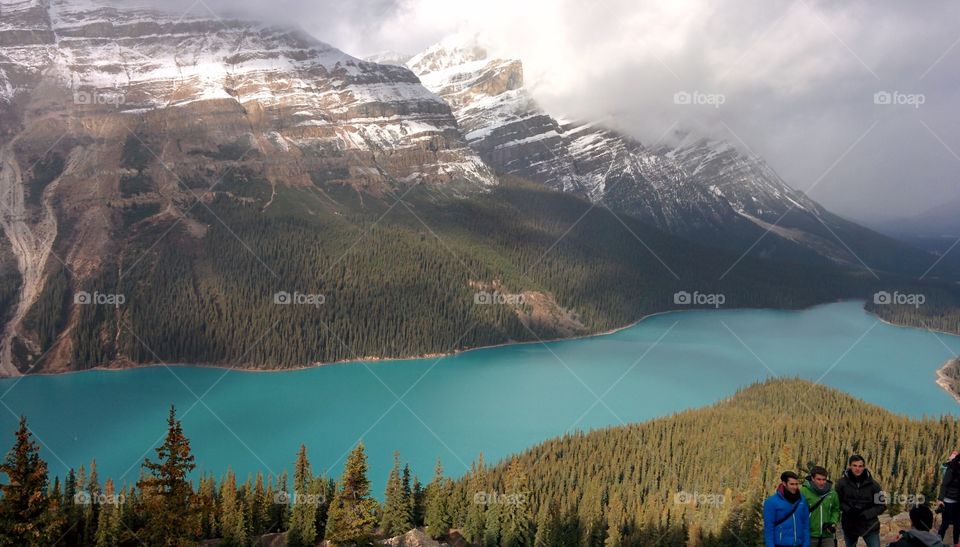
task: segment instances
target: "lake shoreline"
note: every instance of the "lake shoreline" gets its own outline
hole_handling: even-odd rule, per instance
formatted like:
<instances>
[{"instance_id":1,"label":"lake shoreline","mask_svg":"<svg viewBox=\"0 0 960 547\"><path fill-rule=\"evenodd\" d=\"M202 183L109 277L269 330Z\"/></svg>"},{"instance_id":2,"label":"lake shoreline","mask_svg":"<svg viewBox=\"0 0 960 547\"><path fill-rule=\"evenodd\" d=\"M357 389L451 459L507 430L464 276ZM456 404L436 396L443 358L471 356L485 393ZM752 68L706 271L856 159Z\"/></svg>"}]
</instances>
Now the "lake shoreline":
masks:
<instances>
[{"instance_id":1,"label":"lake shoreline","mask_svg":"<svg viewBox=\"0 0 960 547\"><path fill-rule=\"evenodd\" d=\"M954 399L960 405L960 390L954 388L950 377L946 371L952 367L960 368L960 358L953 358L948 361L936 371L937 378L936 383Z\"/></svg>"},{"instance_id":2,"label":"lake shoreline","mask_svg":"<svg viewBox=\"0 0 960 547\"><path fill-rule=\"evenodd\" d=\"M271 368L260 366L249 367L207 363L165 363L159 362L135 363L112 366L98 366L81 370L47 371L10 377L0 377L1 380L26 376L57 376L95 371L112 372L119 372L136 369L157 368L195 368L218 369L248 373L276 373L300 371L338 365L374 363L428 359L440 359L475 351L506 347L579 340L610 335L636 326L650 318L674 313L690 311L710 311L715 308L689 308L666 310L647 314L622 326L598 332L566 337L523 341L511 341L444 352L398 357L380 357L372 356L280 368ZM865 300L853 298L820 303L804 308L720 308L739 310L764 310L798 312L833 303L854 302L866 302ZM912 328L954 336L952 333L893 323L881 318L864 307L863 311L888 325L904 328ZM960 396L948 391L960 404ZM950 364L949 360L938 372Z\"/></svg>"}]
</instances>

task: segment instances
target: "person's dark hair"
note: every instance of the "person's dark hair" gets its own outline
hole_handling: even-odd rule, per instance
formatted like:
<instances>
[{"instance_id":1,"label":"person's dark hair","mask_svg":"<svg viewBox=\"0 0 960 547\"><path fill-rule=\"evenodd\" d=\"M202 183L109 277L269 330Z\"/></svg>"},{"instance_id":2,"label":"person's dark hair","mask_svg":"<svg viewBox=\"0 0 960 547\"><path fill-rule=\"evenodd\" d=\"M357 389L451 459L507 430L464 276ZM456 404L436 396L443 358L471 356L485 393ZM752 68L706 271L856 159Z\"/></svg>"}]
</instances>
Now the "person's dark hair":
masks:
<instances>
[{"instance_id":1,"label":"person's dark hair","mask_svg":"<svg viewBox=\"0 0 960 547\"><path fill-rule=\"evenodd\" d=\"M781 475L781 482L787 483L786 482L790 479L794 479L799 480L799 477L795 472L791 471L784 471Z\"/></svg>"},{"instance_id":2,"label":"person's dark hair","mask_svg":"<svg viewBox=\"0 0 960 547\"><path fill-rule=\"evenodd\" d=\"M818 475L828 478L829 474L825 468L821 466L814 466L810 471L810 477L812 478Z\"/></svg>"},{"instance_id":3,"label":"person's dark hair","mask_svg":"<svg viewBox=\"0 0 960 547\"><path fill-rule=\"evenodd\" d=\"M932 529L934 521L934 516L930 508L925 505L921 505L911 509L909 512L909 517L913 528L923 531L929 531Z\"/></svg>"},{"instance_id":4,"label":"person's dark hair","mask_svg":"<svg viewBox=\"0 0 960 547\"><path fill-rule=\"evenodd\" d=\"M849 457L848 461L848 465L858 461L860 462L864 462L865 464L865 460L862 456L858 454L854 454Z\"/></svg>"}]
</instances>

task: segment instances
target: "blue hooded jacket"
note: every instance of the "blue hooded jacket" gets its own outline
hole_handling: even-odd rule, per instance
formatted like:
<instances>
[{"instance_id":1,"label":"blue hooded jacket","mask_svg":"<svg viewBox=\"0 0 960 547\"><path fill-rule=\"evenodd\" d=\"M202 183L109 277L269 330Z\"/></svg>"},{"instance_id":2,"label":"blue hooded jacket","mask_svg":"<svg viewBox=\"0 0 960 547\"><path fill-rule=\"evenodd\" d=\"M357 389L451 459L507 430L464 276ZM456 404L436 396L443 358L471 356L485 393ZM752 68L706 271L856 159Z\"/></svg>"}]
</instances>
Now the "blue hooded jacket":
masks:
<instances>
[{"instance_id":1,"label":"blue hooded jacket","mask_svg":"<svg viewBox=\"0 0 960 547\"><path fill-rule=\"evenodd\" d=\"M763 505L764 535L765 547L788 546L795 546L810 547L809 510L807 503L803 495L799 495L796 510L793 509L795 504L788 501L783 494L784 486L781 484L775 493L765 500ZM793 514L778 526L774 527L774 523L793 511Z\"/></svg>"}]
</instances>

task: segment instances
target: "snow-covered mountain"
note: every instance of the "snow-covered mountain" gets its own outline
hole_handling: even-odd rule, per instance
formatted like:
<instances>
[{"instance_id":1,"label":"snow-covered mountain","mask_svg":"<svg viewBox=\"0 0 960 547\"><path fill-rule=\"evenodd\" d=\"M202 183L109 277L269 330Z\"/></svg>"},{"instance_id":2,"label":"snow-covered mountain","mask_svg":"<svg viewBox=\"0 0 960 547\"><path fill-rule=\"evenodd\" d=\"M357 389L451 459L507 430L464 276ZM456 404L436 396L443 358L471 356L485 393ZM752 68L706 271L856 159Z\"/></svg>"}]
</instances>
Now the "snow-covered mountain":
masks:
<instances>
[{"instance_id":1,"label":"snow-covered mountain","mask_svg":"<svg viewBox=\"0 0 960 547\"><path fill-rule=\"evenodd\" d=\"M815 255L832 262L861 267L855 248L885 244L897 249L898 243L866 231L831 214L801 192L792 188L760 158L754 157L725 142L684 135L673 146L647 146L637 140L596 123L558 119L542 109L525 86L521 61L492 56L476 36L458 35L438 43L410 59L407 64L419 76L424 85L448 101L470 146L496 171L529 179L561 191L575 193L612 209L633 214L669 232L697 240L763 256L800 259ZM891 266L889 259L870 266L881 269ZM928 256L914 252L914 257L924 263Z\"/></svg>"},{"instance_id":2,"label":"snow-covered mountain","mask_svg":"<svg viewBox=\"0 0 960 547\"><path fill-rule=\"evenodd\" d=\"M422 87L415 76L404 68L360 61L299 31L219 18L169 15L140 9L118 8L96 0L1 0L0 7L0 102L19 104L36 103L41 90L61 91L72 95L74 105L83 110L108 108L112 113L143 114L170 107L184 107L201 101L241 109L264 150L290 152L290 148L359 153L389 151L388 162L371 156L366 165L344 166L353 172L346 178L447 181L459 177L483 184L492 184L490 173L463 141L444 101Z\"/></svg>"},{"instance_id":3,"label":"snow-covered mountain","mask_svg":"<svg viewBox=\"0 0 960 547\"><path fill-rule=\"evenodd\" d=\"M196 213L205 209L199 204L220 200L265 212L291 205L273 201L282 186L323 196L334 214L342 214L343 200L363 201L365 195L386 196L421 185L452 196L488 190L497 179L463 138L447 103L424 87L408 68L361 61L294 29L203 16L171 14L89 0L0 0L0 260L19 274L0 344L0 375L15 373L13 362L43 354L28 313L41 298L60 257L69 270L75 289L101 273L122 249L158 240L151 230L187 229L192 238L202 238L207 229ZM69 357L71 340L66 336L55 351ZM71 328L80 318L75 309L64 323Z\"/></svg>"}]
</instances>

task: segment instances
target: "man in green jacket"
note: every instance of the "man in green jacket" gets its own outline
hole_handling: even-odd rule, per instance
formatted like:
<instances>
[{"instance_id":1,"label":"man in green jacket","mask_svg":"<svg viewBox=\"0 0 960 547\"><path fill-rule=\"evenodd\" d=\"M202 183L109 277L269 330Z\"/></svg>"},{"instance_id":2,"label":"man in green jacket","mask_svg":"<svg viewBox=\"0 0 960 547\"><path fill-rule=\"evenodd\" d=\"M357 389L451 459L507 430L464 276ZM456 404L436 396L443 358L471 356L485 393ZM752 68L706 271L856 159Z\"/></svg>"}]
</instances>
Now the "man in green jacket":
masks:
<instances>
[{"instance_id":1,"label":"man in green jacket","mask_svg":"<svg viewBox=\"0 0 960 547\"><path fill-rule=\"evenodd\" d=\"M805 496L810 513L810 525L811 547L837 547L836 536L836 528L840 518L840 506L838 494L833 488L833 484L828 478L827 471L822 467L816 466L811 469L809 476L801 487L801 493Z\"/></svg>"}]
</instances>

